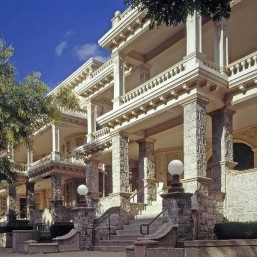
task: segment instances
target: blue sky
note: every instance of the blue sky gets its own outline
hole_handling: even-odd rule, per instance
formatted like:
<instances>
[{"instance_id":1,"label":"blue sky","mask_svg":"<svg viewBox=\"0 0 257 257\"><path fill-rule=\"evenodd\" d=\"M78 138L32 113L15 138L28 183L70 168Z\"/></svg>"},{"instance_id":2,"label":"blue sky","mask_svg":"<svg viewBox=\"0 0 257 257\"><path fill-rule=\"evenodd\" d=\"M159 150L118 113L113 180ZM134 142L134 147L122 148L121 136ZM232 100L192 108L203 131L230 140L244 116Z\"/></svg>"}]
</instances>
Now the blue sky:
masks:
<instances>
[{"instance_id":1,"label":"blue sky","mask_svg":"<svg viewBox=\"0 0 257 257\"><path fill-rule=\"evenodd\" d=\"M111 20L114 16L116 10L124 11L127 7L123 4L123 0L0 0L0 37L4 38L6 42L14 47L15 51L13 56L10 62L17 68L17 79L21 80L34 71L38 71L42 74L41 78L48 86L52 88L57 85L78 68L87 60L91 57L95 57L101 60L106 60L110 53L99 47L97 42L111 27Z\"/></svg>"}]
</instances>

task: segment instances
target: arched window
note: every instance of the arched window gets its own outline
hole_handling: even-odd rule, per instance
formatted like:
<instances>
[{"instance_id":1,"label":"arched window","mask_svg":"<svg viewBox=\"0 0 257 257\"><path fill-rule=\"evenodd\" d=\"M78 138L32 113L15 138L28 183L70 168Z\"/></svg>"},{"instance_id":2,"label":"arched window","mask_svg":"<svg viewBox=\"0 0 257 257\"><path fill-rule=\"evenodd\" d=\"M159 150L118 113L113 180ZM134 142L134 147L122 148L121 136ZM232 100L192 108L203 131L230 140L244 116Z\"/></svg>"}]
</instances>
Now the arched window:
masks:
<instances>
[{"instance_id":1,"label":"arched window","mask_svg":"<svg viewBox=\"0 0 257 257\"><path fill-rule=\"evenodd\" d=\"M247 145L243 143L234 143L233 146L233 161L239 163L235 166L235 170L245 170L249 169L254 168L254 154L250 147Z\"/></svg>"}]
</instances>

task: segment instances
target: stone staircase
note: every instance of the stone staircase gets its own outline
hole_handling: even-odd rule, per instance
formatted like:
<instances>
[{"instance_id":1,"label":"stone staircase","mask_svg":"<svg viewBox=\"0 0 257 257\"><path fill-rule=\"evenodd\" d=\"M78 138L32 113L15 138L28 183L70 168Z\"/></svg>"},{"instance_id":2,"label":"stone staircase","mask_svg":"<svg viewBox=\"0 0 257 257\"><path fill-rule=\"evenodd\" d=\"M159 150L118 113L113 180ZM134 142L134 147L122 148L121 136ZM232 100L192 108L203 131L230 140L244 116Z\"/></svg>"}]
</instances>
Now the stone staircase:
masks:
<instances>
[{"instance_id":1,"label":"stone staircase","mask_svg":"<svg viewBox=\"0 0 257 257\"><path fill-rule=\"evenodd\" d=\"M129 225L124 225L122 230L117 230L116 235L112 235L110 240L99 240L98 245L93 247L93 251L103 251L122 252L126 252L126 246L131 245L138 238L144 236L140 232L140 224L147 224L153 220L162 210L162 201L154 201L151 205L147 205L143 211L140 214L136 216L134 220L130 220ZM163 223L162 215L154 221L150 226L149 230L151 234L156 231L159 226ZM146 228L145 226L143 232L146 232Z\"/></svg>"}]
</instances>

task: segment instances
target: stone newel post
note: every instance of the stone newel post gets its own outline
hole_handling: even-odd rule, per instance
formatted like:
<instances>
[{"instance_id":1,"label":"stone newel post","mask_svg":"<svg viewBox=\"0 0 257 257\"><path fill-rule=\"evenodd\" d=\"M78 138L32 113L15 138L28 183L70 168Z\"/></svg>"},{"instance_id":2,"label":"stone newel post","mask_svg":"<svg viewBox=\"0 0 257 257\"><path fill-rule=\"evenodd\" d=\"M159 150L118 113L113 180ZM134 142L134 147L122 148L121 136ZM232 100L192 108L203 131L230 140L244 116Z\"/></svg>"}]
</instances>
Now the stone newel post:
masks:
<instances>
[{"instance_id":1,"label":"stone newel post","mask_svg":"<svg viewBox=\"0 0 257 257\"><path fill-rule=\"evenodd\" d=\"M8 189L7 202L7 223L10 224L11 224L16 221L16 188L14 184L8 184L7 191Z\"/></svg>"},{"instance_id":2,"label":"stone newel post","mask_svg":"<svg viewBox=\"0 0 257 257\"><path fill-rule=\"evenodd\" d=\"M35 183L31 182L27 182L26 185L26 199L27 211L26 209L27 213L27 218L30 219L31 215L31 211L35 209L35 204L34 187Z\"/></svg>"}]
</instances>

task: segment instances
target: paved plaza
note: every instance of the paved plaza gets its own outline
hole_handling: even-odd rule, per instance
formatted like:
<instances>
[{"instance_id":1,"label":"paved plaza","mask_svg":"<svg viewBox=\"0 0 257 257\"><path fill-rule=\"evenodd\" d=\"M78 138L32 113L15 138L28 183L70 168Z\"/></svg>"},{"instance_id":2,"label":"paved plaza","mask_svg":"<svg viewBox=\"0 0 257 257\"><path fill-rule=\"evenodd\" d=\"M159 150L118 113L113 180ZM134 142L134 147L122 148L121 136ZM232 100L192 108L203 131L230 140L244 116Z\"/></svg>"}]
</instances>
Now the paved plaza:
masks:
<instances>
[{"instance_id":1,"label":"paved plaza","mask_svg":"<svg viewBox=\"0 0 257 257\"><path fill-rule=\"evenodd\" d=\"M0 248L0 256L7 257L26 257L30 256L41 257L84 257L125 257L126 255L125 253L121 252L102 252L84 251L71 252L59 253L52 253L46 254L42 253L38 254L25 254L15 253L11 250L13 249Z\"/></svg>"}]
</instances>

